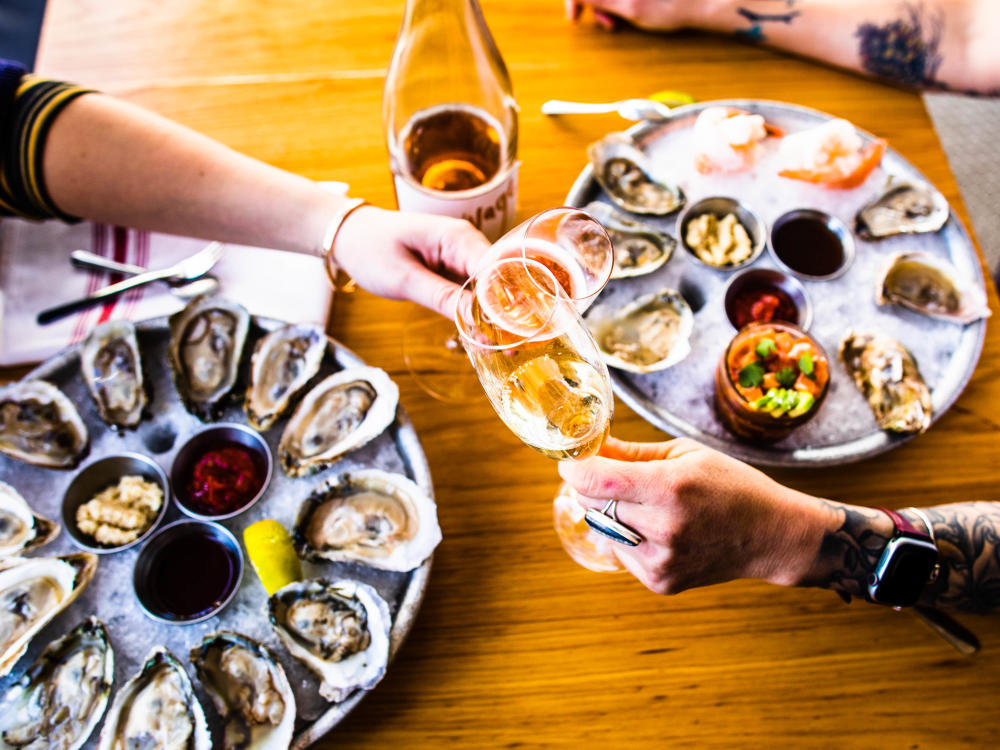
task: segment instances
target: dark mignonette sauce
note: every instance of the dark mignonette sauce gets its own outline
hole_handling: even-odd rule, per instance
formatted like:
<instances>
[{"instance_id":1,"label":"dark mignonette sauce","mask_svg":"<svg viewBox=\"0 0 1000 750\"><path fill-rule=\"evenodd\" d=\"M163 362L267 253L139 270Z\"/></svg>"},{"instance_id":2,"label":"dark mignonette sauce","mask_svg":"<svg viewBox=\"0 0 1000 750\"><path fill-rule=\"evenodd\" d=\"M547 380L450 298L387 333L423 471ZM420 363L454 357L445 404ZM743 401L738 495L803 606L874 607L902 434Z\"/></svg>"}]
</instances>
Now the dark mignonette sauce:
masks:
<instances>
[{"instance_id":1,"label":"dark mignonette sauce","mask_svg":"<svg viewBox=\"0 0 1000 750\"><path fill-rule=\"evenodd\" d=\"M151 598L161 612L179 619L189 619L209 611L222 602L232 589L238 568L226 546L209 531L195 529L166 543L156 554L149 565L149 590Z\"/></svg>"},{"instance_id":2,"label":"dark mignonette sauce","mask_svg":"<svg viewBox=\"0 0 1000 750\"><path fill-rule=\"evenodd\" d=\"M772 248L783 263L796 272L813 276L826 276L834 273L843 265L845 257L844 248L840 237L821 220L816 218L806 216L789 219L775 229L772 236Z\"/></svg>"}]
</instances>

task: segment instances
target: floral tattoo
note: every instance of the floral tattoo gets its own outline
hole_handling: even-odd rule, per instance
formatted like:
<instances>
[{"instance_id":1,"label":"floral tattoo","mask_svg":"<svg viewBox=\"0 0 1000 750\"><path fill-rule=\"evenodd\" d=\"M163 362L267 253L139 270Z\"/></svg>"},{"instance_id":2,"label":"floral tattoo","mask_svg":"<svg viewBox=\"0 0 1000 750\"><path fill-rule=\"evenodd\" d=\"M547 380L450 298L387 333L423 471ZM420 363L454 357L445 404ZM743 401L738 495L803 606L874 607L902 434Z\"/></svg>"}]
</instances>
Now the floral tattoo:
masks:
<instances>
[{"instance_id":1,"label":"floral tattoo","mask_svg":"<svg viewBox=\"0 0 1000 750\"><path fill-rule=\"evenodd\" d=\"M859 52L862 68L873 75L911 87L928 86L942 86L935 78L942 59L938 51L943 31L944 13L926 15L922 4L903 3L903 17L882 25L867 23L860 25L855 34L859 41Z\"/></svg>"},{"instance_id":2,"label":"floral tattoo","mask_svg":"<svg viewBox=\"0 0 1000 750\"><path fill-rule=\"evenodd\" d=\"M843 518L838 528L825 534L820 547L819 558L821 571L816 579L808 582L809 584L832 589L845 596L867 596L867 584L869 577L874 571L883 550L890 538L872 530L872 521L885 515L879 511L823 502Z\"/></svg>"}]
</instances>

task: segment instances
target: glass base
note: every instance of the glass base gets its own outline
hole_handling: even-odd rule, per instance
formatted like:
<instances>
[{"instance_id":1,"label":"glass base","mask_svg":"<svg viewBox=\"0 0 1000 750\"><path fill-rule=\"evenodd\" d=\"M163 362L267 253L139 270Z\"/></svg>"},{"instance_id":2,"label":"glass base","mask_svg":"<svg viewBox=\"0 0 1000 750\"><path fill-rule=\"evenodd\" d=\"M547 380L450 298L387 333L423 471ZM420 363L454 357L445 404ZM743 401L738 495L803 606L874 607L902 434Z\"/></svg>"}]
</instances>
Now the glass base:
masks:
<instances>
[{"instance_id":1,"label":"glass base","mask_svg":"<svg viewBox=\"0 0 1000 750\"><path fill-rule=\"evenodd\" d=\"M587 524L585 518L586 508L579 503L577 493L568 484L562 483L553 503L554 527L567 554L580 565L595 572L620 572L626 570L613 551L617 543L591 529Z\"/></svg>"},{"instance_id":2,"label":"glass base","mask_svg":"<svg viewBox=\"0 0 1000 750\"><path fill-rule=\"evenodd\" d=\"M422 390L438 400L453 403L468 403L483 398L485 394L473 368L460 342L455 323L443 317L438 316L427 319L419 319L405 326L403 334L403 356L408 370Z\"/></svg>"}]
</instances>

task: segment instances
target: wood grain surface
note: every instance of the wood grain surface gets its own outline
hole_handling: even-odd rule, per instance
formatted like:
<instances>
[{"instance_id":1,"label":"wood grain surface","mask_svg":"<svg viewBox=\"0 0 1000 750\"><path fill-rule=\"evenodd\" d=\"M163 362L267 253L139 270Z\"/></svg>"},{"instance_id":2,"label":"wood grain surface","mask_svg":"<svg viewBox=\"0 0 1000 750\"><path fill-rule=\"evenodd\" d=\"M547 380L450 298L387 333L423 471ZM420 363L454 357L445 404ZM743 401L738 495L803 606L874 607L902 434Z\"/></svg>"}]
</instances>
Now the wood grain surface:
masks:
<instances>
[{"instance_id":1,"label":"wood grain surface","mask_svg":"<svg viewBox=\"0 0 1000 750\"><path fill-rule=\"evenodd\" d=\"M430 460L444 535L423 607L409 638L381 684L320 746L361 748L512 747L763 747L914 748L995 747L1000 726L1000 617L961 617L983 642L980 654L963 658L911 615L859 602L846 606L833 593L740 581L665 598L652 594L628 576L589 573L566 558L551 528L551 498L558 484L555 464L518 443L483 399L464 405L443 404L427 397L408 374L400 352L403 321L432 315L408 303L390 302L359 292L337 295L328 330L367 361L392 373ZM103 89L167 115L254 156L313 179L346 179L355 193L387 208L394 205L381 121L381 89L402 12L402 1L262 0L50 0L37 70ZM665 36L628 31L612 35L564 21L559 1L483 0L485 15L510 70L521 111L521 217L561 203L584 162L587 143L627 124L613 115L548 119L538 109L546 98L603 101L677 88L702 99L749 97L788 101L837 114L885 138L943 191L968 227L960 197L920 97L869 80L725 38L689 33ZM992 324L977 371L962 397L930 432L883 456L842 468L771 471L777 479L804 491L860 504L923 505L970 499L1000 500L1000 420L1000 335ZM655 441L666 437L618 403L613 431L620 438Z\"/></svg>"}]
</instances>

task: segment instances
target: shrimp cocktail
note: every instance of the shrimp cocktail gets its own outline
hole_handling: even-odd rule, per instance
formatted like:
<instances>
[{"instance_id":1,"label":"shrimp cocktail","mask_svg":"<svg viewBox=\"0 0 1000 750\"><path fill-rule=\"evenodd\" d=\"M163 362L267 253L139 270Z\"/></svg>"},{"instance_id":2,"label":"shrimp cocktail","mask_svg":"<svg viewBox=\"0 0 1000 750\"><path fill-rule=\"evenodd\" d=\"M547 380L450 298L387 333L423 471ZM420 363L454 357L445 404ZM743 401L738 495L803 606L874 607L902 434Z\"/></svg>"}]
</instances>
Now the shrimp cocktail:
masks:
<instances>
[{"instance_id":1,"label":"shrimp cocktail","mask_svg":"<svg viewBox=\"0 0 1000 750\"><path fill-rule=\"evenodd\" d=\"M741 438L768 441L781 439L813 417L819 409L828 389L829 379L828 357L818 343L800 328L785 322L751 323L737 333L720 359L715 374L715 402L720 421L731 432Z\"/></svg>"}]
</instances>

